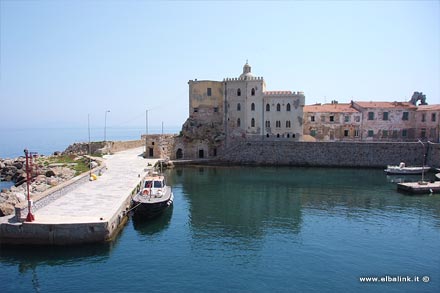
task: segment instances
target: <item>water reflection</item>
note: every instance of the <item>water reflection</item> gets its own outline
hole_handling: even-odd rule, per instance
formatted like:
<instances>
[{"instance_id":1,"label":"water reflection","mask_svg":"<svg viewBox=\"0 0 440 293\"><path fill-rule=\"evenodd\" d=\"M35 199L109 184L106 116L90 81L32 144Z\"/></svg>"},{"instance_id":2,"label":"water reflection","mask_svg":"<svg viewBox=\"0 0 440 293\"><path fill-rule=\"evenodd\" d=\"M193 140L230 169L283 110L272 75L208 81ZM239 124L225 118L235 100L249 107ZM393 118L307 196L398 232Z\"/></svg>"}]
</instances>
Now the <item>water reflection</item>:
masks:
<instances>
[{"instance_id":1,"label":"water reflection","mask_svg":"<svg viewBox=\"0 0 440 293\"><path fill-rule=\"evenodd\" d=\"M239 237L243 241L261 239L268 233L280 232L294 235L299 233L303 224L304 213L311 214L319 210L329 216L356 217L360 218L384 214L389 217L406 210L411 213L436 219L434 226L440 227L440 202L434 197L418 197L403 196L397 192L395 183L390 182L388 177L381 170L369 169L306 168L203 167L178 169L170 175L172 181L181 183L189 204L190 222L195 238L223 237Z\"/></svg>"},{"instance_id":2,"label":"water reflection","mask_svg":"<svg viewBox=\"0 0 440 293\"><path fill-rule=\"evenodd\" d=\"M104 262L109 256L116 242L105 242L107 243L67 246L54 246L49 248L46 246L38 246L2 245L0 248L0 262L11 265L18 265L19 271L23 273L27 271L27 269L36 267L42 265L54 266L88 262Z\"/></svg>"},{"instance_id":3,"label":"water reflection","mask_svg":"<svg viewBox=\"0 0 440 293\"><path fill-rule=\"evenodd\" d=\"M137 231L139 235L146 235L150 236L163 231L168 228L172 217L173 209L173 205L168 208L159 216L152 219L144 220L136 217L132 217L133 228Z\"/></svg>"}]
</instances>

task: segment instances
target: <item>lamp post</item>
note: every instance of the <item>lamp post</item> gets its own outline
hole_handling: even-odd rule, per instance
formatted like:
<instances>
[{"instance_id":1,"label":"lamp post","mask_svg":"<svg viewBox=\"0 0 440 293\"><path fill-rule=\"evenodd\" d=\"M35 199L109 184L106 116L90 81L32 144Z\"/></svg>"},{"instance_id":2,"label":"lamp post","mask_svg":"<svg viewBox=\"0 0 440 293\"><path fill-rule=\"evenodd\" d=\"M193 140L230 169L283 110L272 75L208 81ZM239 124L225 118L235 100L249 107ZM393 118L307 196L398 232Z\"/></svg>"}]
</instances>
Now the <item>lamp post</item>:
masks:
<instances>
[{"instance_id":1,"label":"lamp post","mask_svg":"<svg viewBox=\"0 0 440 293\"><path fill-rule=\"evenodd\" d=\"M419 138L418 141L421 145L422 143L423 149L423 154L422 171L422 178L421 182L419 182L420 185L424 185L425 183L424 179L425 163L425 159L426 155L425 146L421 140Z\"/></svg>"},{"instance_id":2,"label":"lamp post","mask_svg":"<svg viewBox=\"0 0 440 293\"><path fill-rule=\"evenodd\" d=\"M106 127L107 113L111 112L109 111L111 110L106 110L105 113L105 118L104 133L104 142L106 142Z\"/></svg>"}]
</instances>

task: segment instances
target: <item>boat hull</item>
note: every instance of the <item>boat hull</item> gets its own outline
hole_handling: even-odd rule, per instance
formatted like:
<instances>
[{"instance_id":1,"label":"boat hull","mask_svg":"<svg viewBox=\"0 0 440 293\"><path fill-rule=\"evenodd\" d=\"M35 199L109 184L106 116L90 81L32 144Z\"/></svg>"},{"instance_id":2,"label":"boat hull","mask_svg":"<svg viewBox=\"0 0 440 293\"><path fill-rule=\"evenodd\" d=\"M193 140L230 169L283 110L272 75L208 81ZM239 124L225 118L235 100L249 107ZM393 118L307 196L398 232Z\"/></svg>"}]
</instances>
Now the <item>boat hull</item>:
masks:
<instances>
[{"instance_id":1,"label":"boat hull","mask_svg":"<svg viewBox=\"0 0 440 293\"><path fill-rule=\"evenodd\" d=\"M134 207L132 211L133 215L133 217L139 218L150 219L158 216L163 213L166 209L172 206L174 198L172 193L169 199L164 201L151 203L145 202L141 202L134 200L132 202L132 206Z\"/></svg>"},{"instance_id":2,"label":"boat hull","mask_svg":"<svg viewBox=\"0 0 440 293\"><path fill-rule=\"evenodd\" d=\"M404 175L416 175L421 174L424 172L428 172L430 169L430 167L404 167L402 168L389 166L388 168L384 170L387 174Z\"/></svg>"}]
</instances>

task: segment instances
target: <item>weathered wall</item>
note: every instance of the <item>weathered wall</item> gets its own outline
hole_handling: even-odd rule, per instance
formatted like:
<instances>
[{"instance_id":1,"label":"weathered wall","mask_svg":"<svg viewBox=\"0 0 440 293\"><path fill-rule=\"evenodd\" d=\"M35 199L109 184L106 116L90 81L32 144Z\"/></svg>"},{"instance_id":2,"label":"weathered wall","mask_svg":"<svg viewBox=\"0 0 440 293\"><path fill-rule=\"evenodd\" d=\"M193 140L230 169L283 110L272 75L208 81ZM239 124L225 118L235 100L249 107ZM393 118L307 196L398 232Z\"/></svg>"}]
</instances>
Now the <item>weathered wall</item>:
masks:
<instances>
[{"instance_id":1,"label":"weathered wall","mask_svg":"<svg viewBox=\"0 0 440 293\"><path fill-rule=\"evenodd\" d=\"M311 166L365 167L384 167L389 164L396 165L403 161L408 165L422 165L423 155L423 149L420 143L367 143L345 142L303 142L281 141L275 142L262 141L258 142L243 142L229 148L220 160L231 163L261 164ZM427 152L427 164L433 167L440 167L440 144L425 144Z\"/></svg>"},{"instance_id":2,"label":"weathered wall","mask_svg":"<svg viewBox=\"0 0 440 293\"><path fill-rule=\"evenodd\" d=\"M145 141L143 140L134 140L130 141L112 141L108 142L111 153L117 152L129 149L140 147L145 145Z\"/></svg>"}]
</instances>

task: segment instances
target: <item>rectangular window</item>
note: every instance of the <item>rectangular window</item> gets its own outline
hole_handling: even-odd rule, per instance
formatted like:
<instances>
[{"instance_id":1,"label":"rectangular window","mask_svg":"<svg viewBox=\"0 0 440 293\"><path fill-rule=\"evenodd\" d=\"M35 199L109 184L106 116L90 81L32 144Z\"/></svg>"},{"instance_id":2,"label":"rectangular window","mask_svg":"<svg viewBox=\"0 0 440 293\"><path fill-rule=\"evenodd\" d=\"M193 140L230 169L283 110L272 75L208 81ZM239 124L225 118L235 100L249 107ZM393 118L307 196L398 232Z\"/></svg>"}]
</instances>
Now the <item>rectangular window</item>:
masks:
<instances>
[{"instance_id":1,"label":"rectangular window","mask_svg":"<svg viewBox=\"0 0 440 293\"><path fill-rule=\"evenodd\" d=\"M427 129L423 128L421 130L421 138L426 138L426 130Z\"/></svg>"},{"instance_id":2,"label":"rectangular window","mask_svg":"<svg viewBox=\"0 0 440 293\"><path fill-rule=\"evenodd\" d=\"M212 92L211 88L207 88L207 96L211 96Z\"/></svg>"},{"instance_id":3,"label":"rectangular window","mask_svg":"<svg viewBox=\"0 0 440 293\"><path fill-rule=\"evenodd\" d=\"M409 120L409 113L407 112L403 112L402 120Z\"/></svg>"},{"instance_id":4,"label":"rectangular window","mask_svg":"<svg viewBox=\"0 0 440 293\"><path fill-rule=\"evenodd\" d=\"M350 116L346 115L344 119L344 120L346 123L350 122Z\"/></svg>"},{"instance_id":5,"label":"rectangular window","mask_svg":"<svg viewBox=\"0 0 440 293\"><path fill-rule=\"evenodd\" d=\"M355 116L355 122L360 122L360 116Z\"/></svg>"},{"instance_id":6,"label":"rectangular window","mask_svg":"<svg viewBox=\"0 0 440 293\"><path fill-rule=\"evenodd\" d=\"M426 114L424 113L423 112L421 121L424 122L426 121Z\"/></svg>"},{"instance_id":7,"label":"rectangular window","mask_svg":"<svg viewBox=\"0 0 440 293\"><path fill-rule=\"evenodd\" d=\"M388 130L383 130L382 132L382 136L383 138L387 138L388 136Z\"/></svg>"},{"instance_id":8,"label":"rectangular window","mask_svg":"<svg viewBox=\"0 0 440 293\"><path fill-rule=\"evenodd\" d=\"M311 131L310 129L310 135L313 137L317 136L316 135L316 130L312 129Z\"/></svg>"},{"instance_id":9,"label":"rectangular window","mask_svg":"<svg viewBox=\"0 0 440 293\"><path fill-rule=\"evenodd\" d=\"M397 138L398 134L398 131L397 130L393 130L393 138Z\"/></svg>"},{"instance_id":10,"label":"rectangular window","mask_svg":"<svg viewBox=\"0 0 440 293\"><path fill-rule=\"evenodd\" d=\"M357 129L354 130L354 135L355 137L359 137L359 130Z\"/></svg>"},{"instance_id":11,"label":"rectangular window","mask_svg":"<svg viewBox=\"0 0 440 293\"><path fill-rule=\"evenodd\" d=\"M345 129L347 130L344 130L344 137L348 137L349 135L349 130Z\"/></svg>"},{"instance_id":12,"label":"rectangular window","mask_svg":"<svg viewBox=\"0 0 440 293\"><path fill-rule=\"evenodd\" d=\"M331 122L334 122L334 117L332 114L329 118L330 123Z\"/></svg>"},{"instance_id":13,"label":"rectangular window","mask_svg":"<svg viewBox=\"0 0 440 293\"><path fill-rule=\"evenodd\" d=\"M214 107L214 112L217 113L218 111L218 107Z\"/></svg>"},{"instance_id":14,"label":"rectangular window","mask_svg":"<svg viewBox=\"0 0 440 293\"><path fill-rule=\"evenodd\" d=\"M388 118L389 112L383 112L383 120L388 120Z\"/></svg>"},{"instance_id":15,"label":"rectangular window","mask_svg":"<svg viewBox=\"0 0 440 293\"><path fill-rule=\"evenodd\" d=\"M315 122L315 116L311 116L311 122Z\"/></svg>"},{"instance_id":16,"label":"rectangular window","mask_svg":"<svg viewBox=\"0 0 440 293\"><path fill-rule=\"evenodd\" d=\"M432 113L431 118L432 122L435 122L436 120L436 113Z\"/></svg>"},{"instance_id":17,"label":"rectangular window","mask_svg":"<svg viewBox=\"0 0 440 293\"><path fill-rule=\"evenodd\" d=\"M368 112L368 120L374 120L374 112Z\"/></svg>"},{"instance_id":18,"label":"rectangular window","mask_svg":"<svg viewBox=\"0 0 440 293\"><path fill-rule=\"evenodd\" d=\"M368 130L368 137L373 137L374 135L374 131L372 130Z\"/></svg>"},{"instance_id":19,"label":"rectangular window","mask_svg":"<svg viewBox=\"0 0 440 293\"><path fill-rule=\"evenodd\" d=\"M402 137L407 137L407 129L403 129L402 132Z\"/></svg>"}]
</instances>

